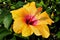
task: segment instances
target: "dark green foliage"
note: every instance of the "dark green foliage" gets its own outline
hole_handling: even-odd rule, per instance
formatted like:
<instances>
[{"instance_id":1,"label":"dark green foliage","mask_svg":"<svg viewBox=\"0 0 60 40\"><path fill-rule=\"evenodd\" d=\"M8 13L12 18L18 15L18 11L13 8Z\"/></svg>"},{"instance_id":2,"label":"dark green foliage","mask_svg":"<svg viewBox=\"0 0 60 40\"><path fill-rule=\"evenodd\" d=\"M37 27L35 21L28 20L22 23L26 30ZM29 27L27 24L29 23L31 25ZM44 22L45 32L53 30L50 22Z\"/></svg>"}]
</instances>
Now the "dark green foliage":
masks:
<instances>
[{"instance_id":1,"label":"dark green foliage","mask_svg":"<svg viewBox=\"0 0 60 40\"><path fill-rule=\"evenodd\" d=\"M0 0L0 40L60 40L60 0L26 0L26 3L25 0ZM49 25L51 35L50 36L50 37L46 39L47 38L43 38L40 36L38 37L34 35L34 34L28 37L26 37L26 38L21 36L21 34L18 35L14 33L11 27L13 22L13 21L10 11L16 9L20 8L21 7L25 4L29 2L31 2L34 1L36 2L36 7L42 7L44 12L46 9L47 12L54 21L56 23L53 23L50 27ZM53 11L54 15L52 18L51 15Z\"/></svg>"},{"instance_id":2,"label":"dark green foliage","mask_svg":"<svg viewBox=\"0 0 60 40\"><path fill-rule=\"evenodd\" d=\"M5 28L8 29L12 21L12 16L10 15L8 15L4 17L3 23Z\"/></svg>"}]
</instances>

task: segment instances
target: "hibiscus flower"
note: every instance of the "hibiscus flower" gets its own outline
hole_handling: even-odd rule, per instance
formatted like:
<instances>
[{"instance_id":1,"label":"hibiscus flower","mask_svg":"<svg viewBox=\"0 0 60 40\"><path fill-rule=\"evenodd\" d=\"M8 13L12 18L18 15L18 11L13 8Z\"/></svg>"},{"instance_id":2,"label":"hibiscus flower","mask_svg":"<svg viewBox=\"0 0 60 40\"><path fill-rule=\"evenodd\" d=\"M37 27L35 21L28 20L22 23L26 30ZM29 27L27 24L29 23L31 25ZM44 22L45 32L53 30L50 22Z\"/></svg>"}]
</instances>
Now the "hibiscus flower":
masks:
<instances>
[{"instance_id":1,"label":"hibiscus flower","mask_svg":"<svg viewBox=\"0 0 60 40\"><path fill-rule=\"evenodd\" d=\"M45 11L41 13L42 9L42 7L36 8L35 2L30 2L32 3L28 3L22 7L18 9L14 10L11 11L13 20L14 20L13 27L13 31L18 34L22 34L22 36L26 37L32 35L33 33L37 36L41 36L40 35L45 38L48 38L50 34L49 28L48 28L47 24L51 25L51 24L55 22L51 20L53 19L50 19L50 18L47 13L46 11Z\"/></svg>"}]
</instances>

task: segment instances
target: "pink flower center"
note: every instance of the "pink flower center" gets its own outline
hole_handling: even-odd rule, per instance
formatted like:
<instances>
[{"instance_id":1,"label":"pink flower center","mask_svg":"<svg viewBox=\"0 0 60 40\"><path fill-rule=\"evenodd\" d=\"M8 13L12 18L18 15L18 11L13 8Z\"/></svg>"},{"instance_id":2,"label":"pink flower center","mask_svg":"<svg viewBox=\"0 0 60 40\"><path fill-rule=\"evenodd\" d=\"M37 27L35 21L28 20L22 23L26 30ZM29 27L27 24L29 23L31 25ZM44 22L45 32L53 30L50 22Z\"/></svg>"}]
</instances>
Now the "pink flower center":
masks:
<instances>
[{"instance_id":1,"label":"pink flower center","mask_svg":"<svg viewBox=\"0 0 60 40\"><path fill-rule=\"evenodd\" d=\"M25 20L26 24L27 24L30 25L28 24L32 25L36 25L38 20L33 16L31 15L27 15L26 17L25 15Z\"/></svg>"}]
</instances>

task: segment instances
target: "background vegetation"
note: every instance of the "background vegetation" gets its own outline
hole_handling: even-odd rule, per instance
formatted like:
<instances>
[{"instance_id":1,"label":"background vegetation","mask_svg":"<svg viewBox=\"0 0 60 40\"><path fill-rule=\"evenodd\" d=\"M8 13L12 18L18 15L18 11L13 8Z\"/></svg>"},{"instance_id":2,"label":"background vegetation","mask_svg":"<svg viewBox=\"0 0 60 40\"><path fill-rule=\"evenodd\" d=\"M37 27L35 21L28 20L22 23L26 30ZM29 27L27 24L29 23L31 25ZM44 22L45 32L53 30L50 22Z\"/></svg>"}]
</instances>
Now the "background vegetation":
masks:
<instances>
[{"instance_id":1,"label":"background vegetation","mask_svg":"<svg viewBox=\"0 0 60 40\"><path fill-rule=\"evenodd\" d=\"M60 0L25 0L27 1L23 0L0 0L0 40L60 40ZM33 34L33 35L26 38L21 36L22 35L19 35L15 34L12 30L12 26L11 28L13 21L13 19L12 19L10 11L16 9L20 8L21 7L25 4L29 2L31 2L34 1L36 2L36 6L38 7L42 6L40 7L43 7L43 11L45 11L46 9L47 12L54 21L56 23L53 23L50 27L48 24L50 31L51 34L50 37L46 39L41 37L42 36L38 37ZM51 16L52 12L54 15Z\"/></svg>"}]
</instances>

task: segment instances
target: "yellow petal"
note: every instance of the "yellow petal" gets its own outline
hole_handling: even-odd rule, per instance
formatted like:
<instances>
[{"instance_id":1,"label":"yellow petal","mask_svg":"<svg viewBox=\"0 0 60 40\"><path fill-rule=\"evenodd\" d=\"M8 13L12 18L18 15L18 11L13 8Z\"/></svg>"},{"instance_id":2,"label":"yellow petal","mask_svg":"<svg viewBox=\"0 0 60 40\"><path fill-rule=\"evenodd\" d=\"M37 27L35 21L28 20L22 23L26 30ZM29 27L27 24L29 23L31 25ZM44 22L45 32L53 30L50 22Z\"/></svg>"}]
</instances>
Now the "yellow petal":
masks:
<instances>
[{"instance_id":1,"label":"yellow petal","mask_svg":"<svg viewBox=\"0 0 60 40\"><path fill-rule=\"evenodd\" d=\"M36 19L40 19L40 14L42 13L37 13L35 16Z\"/></svg>"},{"instance_id":2,"label":"yellow petal","mask_svg":"<svg viewBox=\"0 0 60 40\"><path fill-rule=\"evenodd\" d=\"M22 17L26 15L30 15L31 13L31 15L35 14L36 11L35 2L30 2L32 3L29 3L25 5L21 8L11 11L12 15L12 17L15 21L16 18Z\"/></svg>"},{"instance_id":3,"label":"yellow petal","mask_svg":"<svg viewBox=\"0 0 60 40\"><path fill-rule=\"evenodd\" d=\"M22 32L22 29L25 25L22 20L21 18L17 19L16 19L13 24L13 30L14 32L19 34L20 33Z\"/></svg>"},{"instance_id":4,"label":"yellow petal","mask_svg":"<svg viewBox=\"0 0 60 40\"><path fill-rule=\"evenodd\" d=\"M53 19L50 19L47 13L46 12L46 11L42 13L39 15L39 23L37 24L48 24L50 25L55 22L51 20Z\"/></svg>"},{"instance_id":5,"label":"yellow petal","mask_svg":"<svg viewBox=\"0 0 60 40\"><path fill-rule=\"evenodd\" d=\"M23 8L27 10L29 13L30 14L34 15L35 14L37 9L36 10L35 2L30 2L32 3L29 3L23 6Z\"/></svg>"},{"instance_id":6,"label":"yellow petal","mask_svg":"<svg viewBox=\"0 0 60 40\"><path fill-rule=\"evenodd\" d=\"M44 24L38 26L37 27L39 30L42 36L42 37L47 38L51 35L50 34L48 26Z\"/></svg>"},{"instance_id":7,"label":"yellow petal","mask_svg":"<svg viewBox=\"0 0 60 40\"><path fill-rule=\"evenodd\" d=\"M12 15L12 16L14 20L20 17L22 17L28 13L25 9L21 8L19 8L19 9L11 11Z\"/></svg>"},{"instance_id":8,"label":"yellow petal","mask_svg":"<svg viewBox=\"0 0 60 40\"><path fill-rule=\"evenodd\" d=\"M41 35L40 32L36 27L37 26L32 26L31 24L30 26L33 31L35 35L40 36Z\"/></svg>"},{"instance_id":9,"label":"yellow petal","mask_svg":"<svg viewBox=\"0 0 60 40\"><path fill-rule=\"evenodd\" d=\"M32 29L27 25L25 25L22 30L22 36L26 37L32 35L33 33Z\"/></svg>"}]
</instances>

